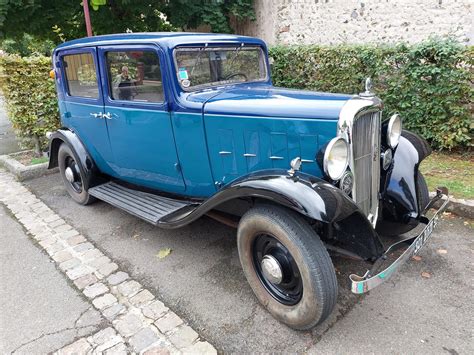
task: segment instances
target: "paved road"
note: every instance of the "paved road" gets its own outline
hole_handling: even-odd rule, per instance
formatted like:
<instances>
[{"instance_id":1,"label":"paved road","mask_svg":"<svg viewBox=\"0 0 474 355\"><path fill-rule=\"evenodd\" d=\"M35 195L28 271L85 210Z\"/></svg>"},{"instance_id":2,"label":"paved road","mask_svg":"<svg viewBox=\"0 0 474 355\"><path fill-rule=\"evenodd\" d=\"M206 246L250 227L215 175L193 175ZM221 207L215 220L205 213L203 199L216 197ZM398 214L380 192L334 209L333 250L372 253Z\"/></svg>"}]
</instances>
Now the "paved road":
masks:
<instances>
[{"instance_id":1,"label":"paved road","mask_svg":"<svg viewBox=\"0 0 474 355\"><path fill-rule=\"evenodd\" d=\"M97 331L101 328L103 320L98 312L71 287L66 280L50 261L49 257L33 244L32 240L27 236L17 221L13 219L4 207L0 204L0 304L0 354L16 353L27 354L45 354L56 350L71 342L77 337L89 335Z\"/></svg>"},{"instance_id":2,"label":"paved road","mask_svg":"<svg viewBox=\"0 0 474 355\"><path fill-rule=\"evenodd\" d=\"M0 155L13 153L19 151L20 149L17 143L15 135L13 132L10 122L7 115L4 102L4 98L0 95Z\"/></svg>"},{"instance_id":3,"label":"paved road","mask_svg":"<svg viewBox=\"0 0 474 355\"><path fill-rule=\"evenodd\" d=\"M328 321L309 332L296 332L277 322L257 303L239 265L234 230L205 218L179 230L161 230L102 202L86 207L78 206L66 194L57 174L27 182L27 186L60 215L107 253L132 275L161 297L174 311L189 321L193 328L222 351L248 351L352 353L474 353L472 338L473 321L472 280L474 243L472 229L456 218L446 220L435 234L432 243L421 254L421 261L412 261L390 282L366 296L359 297L351 294L347 286L347 278L350 271L364 272L364 266L338 258L334 259L340 285L340 291L337 308ZM158 259L156 255L161 248L172 248L172 253L164 259ZM420 275L423 270L432 276L424 279ZM441 248L448 251L440 256L435 252Z\"/></svg>"}]
</instances>

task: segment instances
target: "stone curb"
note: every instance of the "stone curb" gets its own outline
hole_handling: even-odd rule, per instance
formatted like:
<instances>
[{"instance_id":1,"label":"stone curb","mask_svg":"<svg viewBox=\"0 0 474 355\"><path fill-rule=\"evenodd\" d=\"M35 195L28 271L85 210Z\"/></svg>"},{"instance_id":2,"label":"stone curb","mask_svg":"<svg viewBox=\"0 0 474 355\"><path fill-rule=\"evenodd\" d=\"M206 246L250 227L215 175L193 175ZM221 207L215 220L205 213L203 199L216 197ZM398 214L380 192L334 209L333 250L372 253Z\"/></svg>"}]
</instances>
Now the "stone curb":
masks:
<instances>
[{"instance_id":1,"label":"stone curb","mask_svg":"<svg viewBox=\"0 0 474 355\"><path fill-rule=\"evenodd\" d=\"M88 337L83 337L55 352L57 354L178 354L186 353L209 354L217 354L216 349L208 342L200 339L198 334L140 283L130 278L128 274L120 270L118 265L104 254L19 182L15 180L13 175L0 169L0 201L12 212L28 233L51 258L57 266L74 285L112 325Z\"/></svg>"},{"instance_id":2,"label":"stone curb","mask_svg":"<svg viewBox=\"0 0 474 355\"><path fill-rule=\"evenodd\" d=\"M18 181L22 181L35 178L46 175L58 172L58 168L48 169L48 162L43 163L29 166L24 165L8 155L0 155L0 166L3 166L16 177Z\"/></svg>"},{"instance_id":3,"label":"stone curb","mask_svg":"<svg viewBox=\"0 0 474 355\"><path fill-rule=\"evenodd\" d=\"M450 202L448 203L446 211L453 213L461 217L467 218L474 219L474 200L462 199L457 199L450 196ZM442 203L441 199L440 201L436 202L434 206L435 208L439 208ZM435 197L436 193L432 192L430 194L430 199Z\"/></svg>"}]
</instances>

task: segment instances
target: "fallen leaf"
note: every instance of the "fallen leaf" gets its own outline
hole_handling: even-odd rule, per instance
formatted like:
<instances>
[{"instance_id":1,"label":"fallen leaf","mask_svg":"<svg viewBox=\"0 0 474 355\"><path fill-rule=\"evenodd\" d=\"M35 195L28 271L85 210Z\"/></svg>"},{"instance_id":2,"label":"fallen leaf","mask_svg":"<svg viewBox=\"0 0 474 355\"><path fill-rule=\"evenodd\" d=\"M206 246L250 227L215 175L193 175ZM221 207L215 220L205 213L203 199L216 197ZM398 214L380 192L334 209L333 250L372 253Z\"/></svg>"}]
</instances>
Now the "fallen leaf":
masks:
<instances>
[{"instance_id":1,"label":"fallen leaf","mask_svg":"<svg viewBox=\"0 0 474 355\"><path fill-rule=\"evenodd\" d=\"M427 272L422 272L421 275L423 278L431 278L431 274Z\"/></svg>"},{"instance_id":2,"label":"fallen leaf","mask_svg":"<svg viewBox=\"0 0 474 355\"><path fill-rule=\"evenodd\" d=\"M131 237L134 239L138 239L139 238L139 234L136 234Z\"/></svg>"},{"instance_id":3,"label":"fallen leaf","mask_svg":"<svg viewBox=\"0 0 474 355\"><path fill-rule=\"evenodd\" d=\"M411 258L416 261L421 261L422 259L422 257L418 255L415 255Z\"/></svg>"},{"instance_id":4,"label":"fallen leaf","mask_svg":"<svg viewBox=\"0 0 474 355\"><path fill-rule=\"evenodd\" d=\"M443 249L439 249L438 248L437 253L442 255L443 254L447 254L447 250Z\"/></svg>"},{"instance_id":5,"label":"fallen leaf","mask_svg":"<svg viewBox=\"0 0 474 355\"><path fill-rule=\"evenodd\" d=\"M172 251L172 249L168 248L163 248L165 249L161 249L156 255L159 259L162 259L168 256Z\"/></svg>"}]
</instances>

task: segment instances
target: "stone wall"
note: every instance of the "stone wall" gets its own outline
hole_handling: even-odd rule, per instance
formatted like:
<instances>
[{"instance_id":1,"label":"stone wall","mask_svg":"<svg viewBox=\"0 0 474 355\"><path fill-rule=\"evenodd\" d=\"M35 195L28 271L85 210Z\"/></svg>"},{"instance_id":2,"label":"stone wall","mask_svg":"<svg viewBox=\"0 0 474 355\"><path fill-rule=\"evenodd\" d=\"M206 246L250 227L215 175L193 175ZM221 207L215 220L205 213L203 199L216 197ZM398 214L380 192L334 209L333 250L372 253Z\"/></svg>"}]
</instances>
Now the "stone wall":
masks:
<instances>
[{"instance_id":1,"label":"stone wall","mask_svg":"<svg viewBox=\"0 0 474 355\"><path fill-rule=\"evenodd\" d=\"M421 41L434 34L439 35L450 35L467 44L474 44L474 31L473 27L474 11L474 0L254 0L257 20L253 22L237 25L235 29L239 33L262 38L270 44L326 44L349 43L368 43L379 42L390 43L403 41L412 43Z\"/></svg>"}]
</instances>

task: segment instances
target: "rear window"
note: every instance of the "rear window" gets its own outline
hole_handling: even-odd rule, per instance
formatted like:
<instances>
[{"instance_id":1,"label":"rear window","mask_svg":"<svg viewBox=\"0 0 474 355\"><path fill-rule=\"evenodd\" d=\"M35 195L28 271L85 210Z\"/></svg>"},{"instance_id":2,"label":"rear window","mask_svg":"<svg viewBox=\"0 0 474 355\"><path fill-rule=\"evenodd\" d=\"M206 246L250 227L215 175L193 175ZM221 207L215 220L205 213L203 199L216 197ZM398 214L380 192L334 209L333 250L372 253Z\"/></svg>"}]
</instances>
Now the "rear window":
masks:
<instances>
[{"instance_id":1,"label":"rear window","mask_svg":"<svg viewBox=\"0 0 474 355\"><path fill-rule=\"evenodd\" d=\"M73 96L97 99L99 96L98 84L97 80L95 64L91 53L82 53L78 54L66 55L63 58L63 63L65 70L68 95Z\"/></svg>"}]
</instances>

